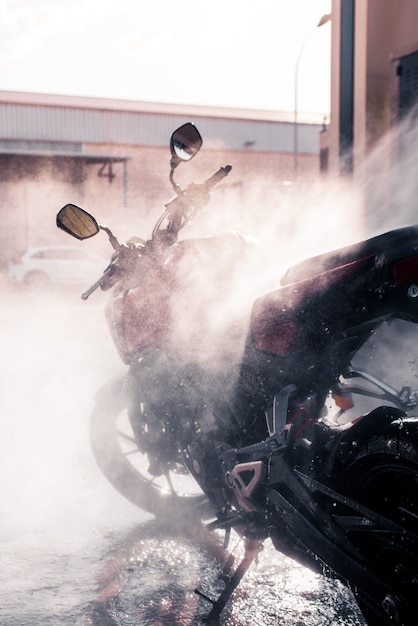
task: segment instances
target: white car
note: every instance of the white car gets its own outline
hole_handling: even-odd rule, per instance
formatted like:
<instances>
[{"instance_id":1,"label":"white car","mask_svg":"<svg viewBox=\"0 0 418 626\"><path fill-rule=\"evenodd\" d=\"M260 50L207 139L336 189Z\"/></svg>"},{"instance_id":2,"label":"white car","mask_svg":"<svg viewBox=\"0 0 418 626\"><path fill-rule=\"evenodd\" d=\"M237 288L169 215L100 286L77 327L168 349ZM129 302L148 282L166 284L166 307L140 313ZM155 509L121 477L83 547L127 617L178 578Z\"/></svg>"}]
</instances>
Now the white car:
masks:
<instances>
[{"instance_id":1,"label":"white car","mask_svg":"<svg viewBox=\"0 0 418 626\"><path fill-rule=\"evenodd\" d=\"M47 246L43 247L30 248L20 257L8 262L8 278L13 283L39 287L55 284L73 284L89 286L99 278L108 264L106 260L81 247L63 246Z\"/></svg>"}]
</instances>

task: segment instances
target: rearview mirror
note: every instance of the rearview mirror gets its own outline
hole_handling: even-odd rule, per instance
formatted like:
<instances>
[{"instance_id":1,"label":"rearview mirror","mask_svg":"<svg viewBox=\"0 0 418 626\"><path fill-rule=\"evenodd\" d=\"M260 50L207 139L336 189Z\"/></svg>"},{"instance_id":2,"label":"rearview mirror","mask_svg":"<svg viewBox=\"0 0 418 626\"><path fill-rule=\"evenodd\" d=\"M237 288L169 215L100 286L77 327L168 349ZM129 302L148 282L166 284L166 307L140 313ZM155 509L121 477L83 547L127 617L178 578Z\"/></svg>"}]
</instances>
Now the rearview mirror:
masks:
<instances>
[{"instance_id":1,"label":"rearview mirror","mask_svg":"<svg viewBox=\"0 0 418 626\"><path fill-rule=\"evenodd\" d=\"M57 227L78 239L83 240L91 237L95 235L99 232L99 226L95 218L83 209L73 204L67 204L61 209L57 215L56 220Z\"/></svg>"},{"instance_id":2,"label":"rearview mirror","mask_svg":"<svg viewBox=\"0 0 418 626\"><path fill-rule=\"evenodd\" d=\"M203 143L201 135L195 125L191 123L186 123L180 127L172 134L170 142L171 157L171 166L173 170L182 161L189 161L195 156L200 149Z\"/></svg>"}]
</instances>

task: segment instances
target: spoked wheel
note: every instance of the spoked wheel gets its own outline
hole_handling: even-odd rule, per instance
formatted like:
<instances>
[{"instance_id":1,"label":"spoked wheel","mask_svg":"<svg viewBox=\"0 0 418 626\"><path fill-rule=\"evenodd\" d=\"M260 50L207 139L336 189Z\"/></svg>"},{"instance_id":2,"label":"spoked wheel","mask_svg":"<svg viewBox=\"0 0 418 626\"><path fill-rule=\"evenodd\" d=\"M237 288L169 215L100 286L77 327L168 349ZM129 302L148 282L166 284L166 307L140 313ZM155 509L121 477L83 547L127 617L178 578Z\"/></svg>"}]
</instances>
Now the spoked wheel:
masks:
<instances>
[{"instance_id":1,"label":"spoked wheel","mask_svg":"<svg viewBox=\"0 0 418 626\"><path fill-rule=\"evenodd\" d=\"M166 471L157 475L151 473L148 456L139 449L127 412L127 399L123 392L123 380L116 380L99 392L97 402L91 417L90 426L90 441L94 456L101 470L112 485L127 499L141 508L155 514L169 515L179 512L183 515L193 510L197 513L205 508L206 500L202 492L179 458L177 463L172 461Z\"/></svg>"},{"instance_id":2,"label":"spoked wheel","mask_svg":"<svg viewBox=\"0 0 418 626\"><path fill-rule=\"evenodd\" d=\"M349 495L371 510L405 530L399 533L381 529L352 528L348 534L366 560L370 570L387 582L388 590L387 595L372 602L365 594L357 593L358 602L369 626L380 626L387 624L402 626L412 626L416 624L418 605L418 440L417 423L405 427L405 432L399 431L397 439L389 435L371 438L364 442L347 469L346 479L349 486Z\"/></svg>"}]
</instances>

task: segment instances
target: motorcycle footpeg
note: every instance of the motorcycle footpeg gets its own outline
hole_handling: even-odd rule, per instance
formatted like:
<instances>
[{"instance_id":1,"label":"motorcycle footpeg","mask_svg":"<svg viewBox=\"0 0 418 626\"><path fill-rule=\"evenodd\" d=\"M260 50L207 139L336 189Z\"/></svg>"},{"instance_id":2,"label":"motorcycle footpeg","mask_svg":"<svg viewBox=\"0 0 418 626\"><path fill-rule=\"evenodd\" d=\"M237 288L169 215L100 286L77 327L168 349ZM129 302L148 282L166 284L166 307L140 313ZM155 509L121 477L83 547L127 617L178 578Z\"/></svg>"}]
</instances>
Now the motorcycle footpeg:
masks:
<instances>
[{"instance_id":1,"label":"motorcycle footpeg","mask_svg":"<svg viewBox=\"0 0 418 626\"><path fill-rule=\"evenodd\" d=\"M248 522L248 516L246 515L237 514L229 517L223 518L219 518L207 524L206 527L210 532L216 530L228 530L235 526L237 526Z\"/></svg>"},{"instance_id":2,"label":"motorcycle footpeg","mask_svg":"<svg viewBox=\"0 0 418 626\"><path fill-rule=\"evenodd\" d=\"M251 456L255 455L256 458L260 458L274 454L276 454L280 451L285 449L285 445L277 439L278 438L274 436L268 438L264 441L241 448L236 450L237 457Z\"/></svg>"}]
</instances>

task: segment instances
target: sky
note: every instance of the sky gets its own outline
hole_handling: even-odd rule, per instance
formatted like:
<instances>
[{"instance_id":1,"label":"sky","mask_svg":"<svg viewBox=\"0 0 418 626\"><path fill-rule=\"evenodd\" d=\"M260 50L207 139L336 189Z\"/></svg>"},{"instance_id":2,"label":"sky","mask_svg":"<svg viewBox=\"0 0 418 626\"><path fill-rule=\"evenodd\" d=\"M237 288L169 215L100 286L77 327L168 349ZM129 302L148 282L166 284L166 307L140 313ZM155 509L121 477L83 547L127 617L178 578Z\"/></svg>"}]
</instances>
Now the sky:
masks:
<instances>
[{"instance_id":1,"label":"sky","mask_svg":"<svg viewBox=\"0 0 418 626\"><path fill-rule=\"evenodd\" d=\"M298 113L329 114L330 47L331 23L316 28L320 18L331 11L331 0L12 0L0 0L0 90L110 98L156 102L203 105L293 112L295 104L295 79L297 74ZM300 60L298 72L296 68L299 54Z\"/></svg>"}]
</instances>

